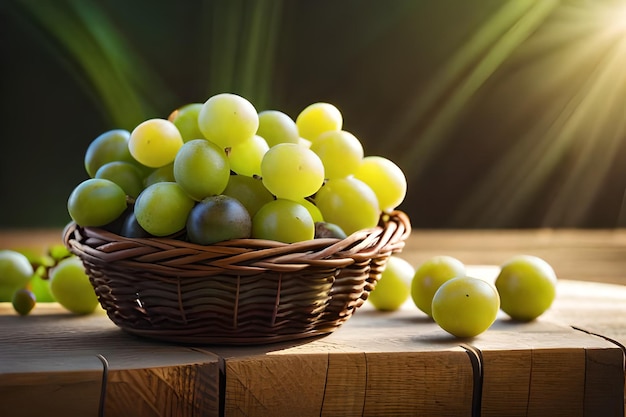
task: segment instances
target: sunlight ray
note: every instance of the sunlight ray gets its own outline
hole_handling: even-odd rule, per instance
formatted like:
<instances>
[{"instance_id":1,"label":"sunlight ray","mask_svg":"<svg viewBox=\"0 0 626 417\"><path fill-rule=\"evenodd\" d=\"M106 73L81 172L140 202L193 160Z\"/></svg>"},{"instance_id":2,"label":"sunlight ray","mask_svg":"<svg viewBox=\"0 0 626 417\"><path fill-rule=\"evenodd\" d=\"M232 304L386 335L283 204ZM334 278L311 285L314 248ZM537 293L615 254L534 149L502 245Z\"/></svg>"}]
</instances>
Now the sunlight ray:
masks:
<instances>
[{"instance_id":1,"label":"sunlight ray","mask_svg":"<svg viewBox=\"0 0 626 417\"><path fill-rule=\"evenodd\" d=\"M463 76L497 40L505 32L528 10L528 2L510 2L504 6L488 21L479 27L478 32L468 39L449 60L432 81L427 89L415 92L413 104L406 106L405 117L398 117L399 121L407 121L404 123L397 122L390 130L389 137L389 146L403 137L417 125L424 123L428 117L454 86Z\"/></svg>"},{"instance_id":2,"label":"sunlight ray","mask_svg":"<svg viewBox=\"0 0 626 417\"><path fill-rule=\"evenodd\" d=\"M536 1L529 9L520 9L520 4L529 2L510 2L484 26L482 30L451 60L448 66L441 71L442 78L434 81L432 90L420 94L415 106L410 110L414 115L411 120L419 121L421 117L426 117L426 109L435 107L445 96L446 100L427 123L419 139L406 153L403 160L399 161L401 165L406 167L408 177L419 178L420 170L433 159L433 155L445 145L446 138L444 134L475 93L516 48L527 38L556 6L559 1ZM406 136L395 133L389 136ZM478 63L473 62L479 57Z\"/></svg>"},{"instance_id":3,"label":"sunlight ray","mask_svg":"<svg viewBox=\"0 0 626 417\"><path fill-rule=\"evenodd\" d=\"M601 73L597 75L595 84L587 97L589 108L584 110L581 115L583 130L587 133L584 138L578 137L581 144L575 164L565 182L556 194L550 205L543 224L561 224L568 226L580 223L587 213L594 201L594 196L600 191L602 182L607 180L606 174L611 166L616 150L624 136L626 98L626 77L623 70L626 53L626 37L614 48ZM588 120L595 114L593 124ZM579 198L583 194L587 198ZM571 203L577 200L577 204Z\"/></svg>"},{"instance_id":4,"label":"sunlight ray","mask_svg":"<svg viewBox=\"0 0 626 417\"><path fill-rule=\"evenodd\" d=\"M552 26L552 22L524 46L514 60L520 63L515 77L529 87L521 104L524 109L543 108L542 116L534 119L532 127L526 132L502 155L489 173L475 186L475 190L454 216L452 223L489 224L502 227L520 220L531 204L541 198L549 200L543 224L569 226L581 223L590 209L612 163L616 149L624 139L624 131L626 124L626 77L623 70L626 65L626 28L620 31L607 19L613 17L605 4L591 11L592 4L586 3L574 8L572 4L557 13L556 26ZM554 195L541 197L540 193L548 180L565 162L571 165L563 182ZM579 20L588 32L586 37L581 37ZM577 34L570 43L565 42L567 35ZM570 30L565 24L564 17L570 18ZM600 19L590 22L586 19L590 16ZM563 104L561 99L569 95L568 101ZM547 47L550 53L541 52Z\"/></svg>"}]
</instances>

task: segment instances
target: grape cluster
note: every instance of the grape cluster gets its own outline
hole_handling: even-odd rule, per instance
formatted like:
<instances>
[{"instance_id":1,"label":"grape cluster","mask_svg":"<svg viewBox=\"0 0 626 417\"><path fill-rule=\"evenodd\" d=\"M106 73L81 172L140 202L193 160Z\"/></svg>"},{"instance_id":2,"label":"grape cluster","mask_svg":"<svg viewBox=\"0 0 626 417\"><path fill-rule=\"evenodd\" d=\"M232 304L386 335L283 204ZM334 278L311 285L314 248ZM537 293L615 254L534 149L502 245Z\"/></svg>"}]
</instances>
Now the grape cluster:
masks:
<instances>
[{"instance_id":1,"label":"grape cluster","mask_svg":"<svg viewBox=\"0 0 626 417\"><path fill-rule=\"evenodd\" d=\"M102 227L126 237L174 237L205 245L238 238L255 238L291 243L324 236L343 237L359 230L376 227L382 214L394 210L405 198L407 187L405 175L395 163L383 156L365 156L362 144L356 136L343 129L343 115L333 104L320 102L307 106L294 119L279 110L257 111L251 102L239 95L224 93L212 96L205 103L191 103L176 109L165 119L156 118L143 121L131 131L115 129L103 133L90 143L85 155L85 167L89 178L77 185L68 198L68 211L74 223L86 227Z\"/></svg>"}]
</instances>

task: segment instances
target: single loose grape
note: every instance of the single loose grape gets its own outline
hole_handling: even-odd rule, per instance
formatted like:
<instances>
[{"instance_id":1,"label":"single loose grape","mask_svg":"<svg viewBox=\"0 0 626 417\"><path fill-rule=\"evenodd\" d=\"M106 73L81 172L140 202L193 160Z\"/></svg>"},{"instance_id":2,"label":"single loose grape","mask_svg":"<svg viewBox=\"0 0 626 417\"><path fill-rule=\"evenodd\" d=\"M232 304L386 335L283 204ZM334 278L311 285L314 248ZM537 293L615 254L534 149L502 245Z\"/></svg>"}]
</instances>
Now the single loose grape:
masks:
<instances>
[{"instance_id":1,"label":"single loose grape","mask_svg":"<svg viewBox=\"0 0 626 417\"><path fill-rule=\"evenodd\" d=\"M203 133L205 138L215 143L222 148L228 148L251 138L257 131L259 124L259 119L258 114L254 106L246 99L238 95L229 93L222 93L210 97L203 105L198 115L199 130Z\"/></svg>"},{"instance_id":2,"label":"single loose grape","mask_svg":"<svg viewBox=\"0 0 626 417\"><path fill-rule=\"evenodd\" d=\"M361 142L352 134L344 130L323 132L311 145L311 149L319 156L323 163L325 172L325 177L329 179L346 177L353 174L359 167L364 156L364 151Z\"/></svg>"},{"instance_id":3,"label":"single loose grape","mask_svg":"<svg viewBox=\"0 0 626 417\"><path fill-rule=\"evenodd\" d=\"M139 162L147 167L158 168L173 162L177 152L183 144L183 140L181 135L176 126L168 120L156 118L147 120L139 124L131 133L128 145L131 155Z\"/></svg>"},{"instance_id":4,"label":"single loose grape","mask_svg":"<svg viewBox=\"0 0 626 417\"><path fill-rule=\"evenodd\" d=\"M85 153L84 162L85 168L90 177L94 178L98 169L105 164L110 162L119 161L134 163L136 162L129 152L128 145L130 135L129 131L121 129L115 129L104 132L94 139L89 145Z\"/></svg>"},{"instance_id":5,"label":"single loose grape","mask_svg":"<svg viewBox=\"0 0 626 417\"><path fill-rule=\"evenodd\" d=\"M134 207L134 211L137 221L142 228L150 234L156 236L167 236L178 232L184 229L189 213L195 202L177 183L167 182L160 182L152 185L143 190L136 201Z\"/></svg>"},{"instance_id":6,"label":"single loose grape","mask_svg":"<svg viewBox=\"0 0 626 417\"><path fill-rule=\"evenodd\" d=\"M192 198L199 201L209 196L214 195L221 194L226 187L230 176L230 166L227 155L224 150L215 144L205 139L196 139L185 143L180 149L174 161L173 171L175 180L186 193Z\"/></svg>"},{"instance_id":7,"label":"single loose grape","mask_svg":"<svg viewBox=\"0 0 626 417\"><path fill-rule=\"evenodd\" d=\"M196 139L203 139L205 138L198 125L198 115L204 103L189 103L175 110L168 116L168 120L172 122L178 129L181 134L183 141L185 142Z\"/></svg>"},{"instance_id":8,"label":"single loose grape","mask_svg":"<svg viewBox=\"0 0 626 417\"><path fill-rule=\"evenodd\" d=\"M5 249L7 250L0 250L0 302L10 302L15 291L25 287L29 282L34 273L33 268L28 258L22 253L16 251Z\"/></svg>"},{"instance_id":9,"label":"single loose grape","mask_svg":"<svg viewBox=\"0 0 626 417\"><path fill-rule=\"evenodd\" d=\"M33 292L27 289L23 288L16 291L13 295L12 300L12 304L16 312L20 315L24 316L29 314L36 305L36 298Z\"/></svg>"},{"instance_id":10,"label":"single loose grape","mask_svg":"<svg viewBox=\"0 0 626 417\"><path fill-rule=\"evenodd\" d=\"M402 169L389 159L379 156L365 156L361 162L354 175L357 178L369 185L376 194L381 208L385 212L390 212L402 203L406 195L407 189L407 181Z\"/></svg>"},{"instance_id":11,"label":"single loose grape","mask_svg":"<svg viewBox=\"0 0 626 417\"><path fill-rule=\"evenodd\" d=\"M353 177L337 178L328 180L315 196L315 204L319 209L325 221L336 224L349 235L359 230L375 227L378 223L380 218L380 211L377 198L371 188L361 181Z\"/></svg>"},{"instance_id":12,"label":"single loose grape","mask_svg":"<svg viewBox=\"0 0 626 417\"><path fill-rule=\"evenodd\" d=\"M300 136L312 142L314 142L321 133L333 130L341 130L343 123L343 116L336 106L329 103L321 102L311 104L302 110L298 115L296 119L296 124Z\"/></svg>"},{"instance_id":13,"label":"single loose grape","mask_svg":"<svg viewBox=\"0 0 626 417\"><path fill-rule=\"evenodd\" d=\"M466 275L466 269L464 264L456 258L450 256L442 255L432 257L423 262L416 270L411 283L411 295L414 303L421 311L432 317L432 300L439 287L445 282L453 278Z\"/></svg>"},{"instance_id":14,"label":"single loose grape","mask_svg":"<svg viewBox=\"0 0 626 417\"><path fill-rule=\"evenodd\" d=\"M442 284L436 292L432 301L432 316L434 320L442 329L459 338L469 338L477 336L487 330L495 322L500 305L500 299L496 288L484 280L466 276L451 279Z\"/></svg>"},{"instance_id":15,"label":"single loose grape","mask_svg":"<svg viewBox=\"0 0 626 417\"><path fill-rule=\"evenodd\" d=\"M308 210L300 204L293 201L282 199L278 199L268 203L261 207L252 220L252 238L272 240L287 243L291 243L313 239L315 231L315 225Z\"/></svg>"},{"instance_id":16,"label":"single loose grape","mask_svg":"<svg viewBox=\"0 0 626 417\"><path fill-rule=\"evenodd\" d=\"M240 175L253 176L261 176L261 162L265 154L270 149L265 139L255 134L252 138L232 146L228 152L228 158L231 170Z\"/></svg>"},{"instance_id":17,"label":"single loose grape","mask_svg":"<svg viewBox=\"0 0 626 417\"><path fill-rule=\"evenodd\" d=\"M209 196L197 204L193 207L188 217L186 225L186 229L188 237L191 242L203 245L208 245L219 242L233 239L248 238L251 236L252 223L251 218L244 205L234 198L225 195Z\"/></svg>"},{"instance_id":18,"label":"single loose grape","mask_svg":"<svg viewBox=\"0 0 626 417\"><path fill-rule=\"evenodd\" d=\"M272 147L266 152L261 164L262 180L267 189L278 198L297 200L310 196L318 191L324 181L324 169L322 161L314 152L309 149L293 143L281 143Z\"/></svg>"},{"instance_id":19,"label":"single loose grape","mask_svg":"<svg viewBox=\"0 0 626 417\"><path fill-rule=\"evenodd\" d=\"M368 299L377 310L386 311L396 311L409 299L411 282L415 271L414 267L406 260L397 256L390 256L378 282L373 290L369 295Z\"/></svg>"},{"instance_id":20,"label":"single loose grape","mask_svg":"<svg viewBox=\"0 0 626 417\"><path fill-rule=\"evenodd\" d=\"M265 139L268 145L271 147L279 143L298 143L300 139L298 129L294 120L283 112L276 110L266 110L259 113L259 124L257 134Z\"/></svg>"},{"instance_id":21,"label":"single loose grape","mask_svg":"<svg viewBox=\"0 0 626 417\"><path fill-rule=\"evenodd\" d=\"M222 194L227 195L236 199L242 203L247 210L252 218L260 208L265 204L274 200L274 196L267 190L260 179L243 175L231 175L227 185Z\"/></svg>"},{"instance_id":22,"label":"single loose grape","mask_svg":"<svg viewBox=\"0 0 626 417\"><path fill-rule=\"evenodd\" d=\"M528 255L516 255L503 264L495 282L496 287L500 295L502 310L514 320L525 321L533 320L541 315L550 308L556 296L557 277L551 265L539 257Z\"/></svg>"},{"instance_id":23,"label":"single loose grape","mask_svg":"<svg viewBox=\"0 0 626 417\"><path fill-rule=\"evenodd\" d=\"M67 205L70 216L78 225L86 227L99 227L110 223L117 219L127 208L126 195L123 189L110 180L102 179L89 179L82 182L74 188L68 199Z\"/></svg>"},{"instance_id":24,"label":"single loose grape","mask_svg":"<svg viewBox=\"0 0 626 417\"><path fill-rule=\"evenodd\" d=\"M76 257L71 257L63 260L52 269L50 273L50 289L54 297L58 303L71 312L77 314L89 314L93 312L98 305L98 300L93 287L91 284L80 259Z\"/></svg>"},{"instance_id":25,"label":"single loose grape","mask_svg":"<svg viewBox=\"0 0 626 417\"><path fill-rule=\"evenodd\" d=\"M118 161L114 161L101 166L96 173L95 178L107 179L115 183L122 188L127 195L135 199L144 188L142 175L139 169L133 164L126 162Z\"/></svg>"}]
</instances>

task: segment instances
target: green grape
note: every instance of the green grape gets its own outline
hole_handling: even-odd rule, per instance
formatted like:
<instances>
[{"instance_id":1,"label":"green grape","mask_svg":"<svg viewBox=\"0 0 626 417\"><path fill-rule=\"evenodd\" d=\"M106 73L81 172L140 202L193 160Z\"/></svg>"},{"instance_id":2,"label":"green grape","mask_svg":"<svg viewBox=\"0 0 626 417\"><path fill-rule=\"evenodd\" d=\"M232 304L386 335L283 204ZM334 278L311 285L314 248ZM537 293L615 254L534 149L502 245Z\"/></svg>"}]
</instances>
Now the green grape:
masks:
<instances>
[{"instance_id":1,"label":"green grape","mask_svg":"<svg viewBox=\"0 0 626 417\"><path fill-rule=\"evenodd\" d=\"M221 194L226 187L230 176L230 165L225 151L215 144L205 139L198 139L187 142L183 145L176 156L173 167L174 177L176 181L185 192L192 198L199 201L209 196L214 195Z\"/></svg>"},{"instance_id":2,"label":"green grape","mask_svg":"<svg viewBox=\"0 0 626 417\"><path fill-rule=\"evenodd\" d=\"M364 157L354 176L369 185L376 194L382 211L387 212L391 211L401 204L406 195L407 187L407 180L402 170L394 163L390 160L386 158L378 156L369 156Z\"/></svg>"},{"instance_id":3,"label":"green grape","mask_svg":"<svg viewBox=\"0 0 626 417\"><path fill-rule=\"evenodd\" d=\"M204 103L190 103L175 110L168 116L168 120L172 122L178 129L184 142L196 139L203 139L205 138L198 126L198 115Z\"/></svg>"},{"instance_id":4,"label":"green grape","mask_svg":"<svg viewBox=\"0 0 626 417\"><path fill-rule=\"evenodd\" d=\"M223 148L228 148L249 139L256 133L259 123L259 118L256 110L252 104L246 99L240 96L229 93L222 93L210 97L203 105L198 115L198 122L200 131L204 134L204 137Z\"/></svg>"},{"instance_id":5,"label":"green grape","mask_svg":"<svg viewBox=\"0 0 626 417\"><path fill-rule=\"evenodd\" d=\"M375 288L369 295L368 299L377 310L386 311L393 311L397 310L409 299L411 282L415 271L414 267L406 260L397 256L390 256L378 282Z\"/></svg>"},{"instance_id":6,"label":"green grape","mask_svg":"<svg viewBox=\"0 0 626 417\"><path fill-rule=\"evenodd\" d=\"M320 210L325 221L336 224L349 235L359 230L375 227L378 223L380 218L380 211L376 196L372 190L366 184L359 180L352 177L329 179L315 196L315 204Z\"/></svg>"},{"instance_id":7,"label":"green grape","mask_svg":"<svg viewBox=\"0 0 626 417\"><path fill-rule=\"evenodd\" d=\"M76 314L89 314L93 312L98 305L98 300L96 294L87 274L80 259L76 257L71 257L63 260L52 269L50 273L50 290L56 301L69 311Z\"/></svg>"},{"instance_id":8,"label":"green grape","mask_svg":"<svg viewBox=\"0 0 626 417\"><path fill-rule=\"evenodd\" d=\"M44 279L41 274L35 273L32 278L29 285L30 289L35 296L37 302L54 302L55 300L51 293L48 279Z\"/></svg>"},{"instance_id":9,"label":"green grape","mask_svg":"<svg viewBox=\"0 0 626 417\"><path fill-rule=\"evenodd\" d=\"M325 172L326 179L340 178L352 175L360 165L364 155L364 151L361 142L352 134L343 130L335 130L322 133L317 138L311 145L311 149L319 156L323 163Z\"/></svg>"},{"instance_id":10,"label":"green grape","mask_svg":"<svg viewBox=\"0 0 626 417\"><path fill-rule=\"evenodd\" d=\"M313 203L307 199L299 199L295 201L302 205L308 210L311 215L312 218L315 223L321 222L325 222L321 212L317 206Z\"/></svg>"},{"instance_id":11,"label":"green grape","mask_svg":"<svg viewBox=\"0 0 626 417\"><path fill-rule=\"evenodd\" d=\"M544 260L538 257L529 255L517 255L503 264L495 282L496 287L500 295L502 310L514 320L523 321L531 321L543 314L552 304L556 296L557 277L552 267Z\"/></svg>"},{"instance_id":12,"label":"green grape","mask_svg":"<svg viewBox=\"0 0 626 417\"><path fill-rule=\"evenodd\" d=\"M63 244L54 244L49 247L47 252L50 258L54 261L59 261L68 257L72 256L71 251Z\"/></svg>"},{"instance_id":13,"label":"green grape","mask_svg":"<svg viewBox=\"0 0 626 417\"><path fill-rule=\"evenodd\" d=\"M16 251L5 249L7 250L0 250L0 302L10 302L15 291L25 287L30 281L34 273L33 268L28 258L22 253Z\"/></svg>"},{"instance_id":14,"label":"green grape","mask_svg":"<svg viewBox=\"0 0 626 417\"><path fill-rule=\"evenodd\" d=\"M109 180L115 183L123 189L126 194L131 197L136 198L143 189L143 179L141 173L137 167L130 163L118 161L114 161L101 166L96 173L95 178Z\"/></svg>"},{"instance_id":15,"label":"green grape","mask_svg":"<svg viewBox=\"0 0 626 417\"><path fill-rule=\"evenodd\" d=\"M144 182L144 188L158 182L174 182L175 180L173 168L175 163L171 163L166 165L155 169L145 177Z\"/></svg>"},{"instance_id":16,"label":"green grape","mask_svg":"<svg viewBox=\"0 0 626 417\"><path fill-rule=\"evenodd\" d=\"M500 299L496 287L481 279L464 276L451 279L442 284L436 292L432 301L432 316L434 320L442 329L459 338L469 338L477 336L487 330L495 322L500 306Z\"/></svg>"},{"instance_id":17,"label":"green grape","mask_svg":"<svg viewBox=\"0 0 626 417\"><path fill-rule=\"evenodd\" d=\"M89 145L85 154L84 161L85 169L90 177L94 178L98 169L105 164L110 162L119 161L133 163L137 163L131 155L128 148L128 144L130 136L130 132L122 129L114 129L103 133L94 139Z\"/></svg>"},{"instance_id":18,"label":"green grape","mask_svg":"<svg viewBox=\"0 0 626 417\"><path fill-rule=\"evenodd\" d=\"M12 304L15 311L19 314L23 316L28 315L36 305L36 296L29 290L24 288L16 291L13 295L12 300Z\"/></svg>"},{"instance_id":19,"label":"green grape","mask_svg":"<svg viewBox=\"0 0 626 417\"><path fill-rule=\"evenodd\" d=\"M343 123L343 117L340 111L333 104L322 102L311 104L301 111L298 115L295 122L300 136L312 142L314 142L321 133L334 130L341 130Z\"/></svg>"},{"instance_id":20,"label":"green grape","mask_svg":"<svg viewBox=\"0 0 626 417\"><path fill-rule=\"evenodd\" d=\"M267 189L278 198L297 200L310 196L317 192L323 183L324 179L324 169L322 161L313 151L297 144L289 143L282 143L274 146L266 152L261 164L261 170L263 182Z\"/></svg>"},{"instance_id":21,"label":"green grape","mask_svg":"<svg viewBox=\"0 0 626 417\"><path fill-rule=\"evenodd\" d=\"M417 269L412 280L411 287L411 294L414 304L423 312L432 317L432 300L435 293L440 286L445 282L453 278L466 275L466 269L464 264L456 258L445 255L438 255L430 258L424 261Z\"/></svg>"},{"instance_id":22,"label":"green grape","mask_svg":"<svg viewBox=\"0 0 626 417\"><path fill-rule=\"evenodd\" d=\"M117 219L127 208L126 193L116 184L110 180L93 178L83 181L77 186L73 190L68 199L68 211L71 217L78 225L86 227L99 227L110 223Z\"/></svg>"},{"instance_id":23,"label":"green grape","mask_svg":"<svg viewBox=\"0 0 626 417\"><path fill-rule=\"evenodd\" d=\"M265 153L270 149L265 139L255 134L253 137L245 141L232 146L228 152L228 158L231 170L240 175L253 176L261 176L261 162Z\"/></svg>"},{"instance_id":24,"label":"green grape","mask_svg":"<svg viewBox=\"0 0 626 417\"><path fill-rule=\"evenodd\" d=\"M203 245L208 245L219 242L233 239L244 238L249 238L251 235L252 223L251 218L245 207L239 201L232 197L224 195L209 196L194 206L188 217L186 228L188 238L191 242Z\"/></svg>"},{"instance_id":25,"label":"green grape","mask_svg":"<svg viewBox=\"0 0 626 417\"><path fill-rule=\"evenodd\" d=\"M283 112L276 110L266 110L259 113L259 124L257 134L265 139L268 145L271 147L279 143L298 143L300 138L297 126L293 119Z\"/></svg>"},{"instance_id":26,"label":"green grape","mask_svg":"<svg viewBox=\"0 0 626 417\"><path fill-rule=\"evenodd\" d=\"M162 119L150 119L141 123L131 132L128 145L131 155L139 162L147 167L158 168L168 164L172 162L183 143L182 137L176 126L168 120Z\"/></svg>"},{"instance_id":27,"label":"green grape","mask_svg":"<svg viewBox=\"0 0 626 417\"><path fill-rule=\"evenodd\" d=\"M172 182L159 182L148 187L142 191L135 203L134 212L138 223L148 233L155 236L167 236L178 232L184 229L188 215L195 203L193 199L176 183Z\"/></svg>"},{"instance_id":28,"label":"green grape","mask_svg":"<svg viewBox=\"0 0 626 417\"><path fill-rule=\"evenodd\" d=\"M236 199L242 203L247 210L252 218L260 208L265 204L274 200L274 196L267 190L260 179L242 175L231 175L228 184L222 194L227 195Z\"/></svg>"},{"instance_id":29,"label":"green grape","mask_svg":"<svg viewBox=\"0 0 626 417\"><path fill-rule=\"evenodd\" d=\"M252 220L252 238L272 240L287 243L291 243L314 239L315 225L308 210L300 204L290 200L278 199L265 204L256 214Z\"/></svg>"}]
</instances>

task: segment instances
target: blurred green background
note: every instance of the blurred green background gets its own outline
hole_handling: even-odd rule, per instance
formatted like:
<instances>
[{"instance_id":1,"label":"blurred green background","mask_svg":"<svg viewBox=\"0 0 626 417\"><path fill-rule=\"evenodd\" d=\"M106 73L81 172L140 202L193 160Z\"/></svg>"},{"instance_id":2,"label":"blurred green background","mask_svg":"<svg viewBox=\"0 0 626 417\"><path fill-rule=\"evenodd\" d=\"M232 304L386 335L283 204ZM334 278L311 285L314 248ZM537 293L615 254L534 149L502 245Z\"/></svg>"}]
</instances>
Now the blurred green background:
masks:
<instances>
[{"instance_id":1,"label":"blurred green background","mask_svg":"<svg viewBox=\"0 0 626 417\"><path fill-rule=\"evenodd\" d=\"M414 228L626 227L624 196L626 181L626 0L539 0L249 1L188 0L183 2L107 0L1 0L0 5L1 106L0 143L0 228L29 227L59 227L67 224L66 200L74 186L86 178L82 157L90 141L109 128L131 129L146 118L164 117L184 103L205 101L211 95L226 91L244 95L260 110L279 109L294 117L307 105L321 100L335 104L344 114L344 127L362 140L367 155L383 155L395 161L407 173L409 192L401 208L410 214Z\"/></svg>"}]
</instances>

